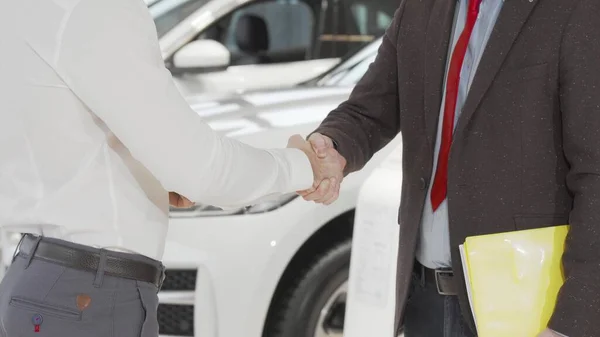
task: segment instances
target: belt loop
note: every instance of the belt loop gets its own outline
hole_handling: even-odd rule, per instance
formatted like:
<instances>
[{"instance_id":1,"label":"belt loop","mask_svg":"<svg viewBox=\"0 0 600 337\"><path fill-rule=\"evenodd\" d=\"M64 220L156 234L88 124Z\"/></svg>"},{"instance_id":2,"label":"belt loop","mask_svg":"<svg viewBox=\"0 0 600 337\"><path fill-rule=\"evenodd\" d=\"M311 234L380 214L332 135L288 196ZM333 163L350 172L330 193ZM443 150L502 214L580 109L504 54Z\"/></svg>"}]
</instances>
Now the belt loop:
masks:
<instances>
[{"instance_id":1,"label":"belt loop","mask_svg":"<svg viewBox=\"0 0 600 337\"><path fill-rule=\"evenodd\" d=\"M426 279L425 281L426 275L425 270L425 266L419 263L420 267L420 274L421 286L423 289L426 285Z\"/></svg>"},{"instance_id":2,"label":"belt loop","mask_svg":"<svg viewBox=\"0 0 600 337\"><path fill-rule=\"evenodd\" d=\"M20 239L15 249L13 255L11 264L12 262L13 264L20 250L20 248L25 238L28 234L22 234Z\"/></svg>"},{"instance_id":3,"label":"belt loop","mask_svg":"<svg viewBox=\"0 0 600 337\"><path fill-rule=\"evenodd\" d=\"M161 274L159 282L157 289L157 293L159 292L162 287L163 284L166 277L166 268L161 262L160 264Z\"/></svg>"},{"instance_id":4,"label":"belt loop","mask_svg":"<svg viewBox=\"0 0 600 337\"><path fill-rule=\"evenodd\" d=\"M42 236L37 236L31 250L30 249L29 255L27 259L25 268L26 270L29 266L41 241L42 240Z\"/></svg>"},{"instance_id":5,"label":"belt loop","mask_svg":"<svg viewBox=\"0 0 600 337\"><path fill-rule=\"evenodd\" d=\"M100 254L99 263L96 275L93 284L96 288L98 288L102 286L105 271L107 255L107 251L104 249L100 249Z\"/></svg>"}]
</instances>

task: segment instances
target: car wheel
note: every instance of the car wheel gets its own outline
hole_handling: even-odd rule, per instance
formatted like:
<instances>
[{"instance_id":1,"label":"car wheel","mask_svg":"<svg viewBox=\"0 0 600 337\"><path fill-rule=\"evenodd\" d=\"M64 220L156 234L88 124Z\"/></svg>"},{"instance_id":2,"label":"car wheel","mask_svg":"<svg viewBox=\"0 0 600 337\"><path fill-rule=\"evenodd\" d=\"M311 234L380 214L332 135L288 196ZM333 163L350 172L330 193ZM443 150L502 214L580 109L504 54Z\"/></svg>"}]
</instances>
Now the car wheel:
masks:
<instances>
[{"instance_id":1,"label":"car wheel","mask_svg":"<svg viewBox=\"0 0 600 337\"><path fill-rule=\"evenodd\" d=\"M276 321L265 335L267 337L342 337L343 331L350 262L351 246L351 239L335 246L319 256L308 266L300 279L296 283L289 287L280 303Z\"/></svg>"}]
</instances>

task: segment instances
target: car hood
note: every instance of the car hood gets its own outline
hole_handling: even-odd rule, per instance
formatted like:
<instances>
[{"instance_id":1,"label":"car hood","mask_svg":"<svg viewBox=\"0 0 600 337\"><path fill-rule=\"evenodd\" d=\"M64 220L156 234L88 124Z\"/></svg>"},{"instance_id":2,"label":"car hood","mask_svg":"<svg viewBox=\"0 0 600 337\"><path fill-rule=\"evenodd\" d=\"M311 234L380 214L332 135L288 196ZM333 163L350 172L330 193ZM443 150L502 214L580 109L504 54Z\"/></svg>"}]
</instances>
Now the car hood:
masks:
<instances>
[{"instance_id":1,"label":"car hood","mask_svg":"<svg viewBox=\"0 0 600 337\"><path fill-rule=\"evenodd\" d=\"M275 134L280 133L287 139L292 133L306 134L316 127L331 110L335 108L350 95L352 87L318 87L314 86L306 87L301 86L287 89L252 91L243 93L209 96L191 96L187 99L192 108L214 129L227 136L239 138L247 142L260 146L257 142L260 138L269 141L265 146L273 146L272 141ZM276 146L282 145L277 142Z\"/></svg>"}]
</instances>

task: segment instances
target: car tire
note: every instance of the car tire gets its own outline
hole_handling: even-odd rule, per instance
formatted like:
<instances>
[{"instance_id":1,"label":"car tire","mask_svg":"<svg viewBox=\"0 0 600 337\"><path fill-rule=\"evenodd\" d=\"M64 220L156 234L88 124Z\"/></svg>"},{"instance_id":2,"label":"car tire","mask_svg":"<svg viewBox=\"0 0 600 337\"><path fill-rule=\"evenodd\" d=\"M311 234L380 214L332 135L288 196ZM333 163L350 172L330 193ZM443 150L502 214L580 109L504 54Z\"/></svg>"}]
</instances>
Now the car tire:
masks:
<instances>
[{"instance_id":1,"label":"car tire","mask_svg":"<svg viewBox=\"0 0 600 337\"><path fill-rule=\"evenodd\" d=\"M277 315L272 326L263 336L268 337L317 337L342 336L350 261L351 247L351 239L336 245L319 256L317 256L301 275L298 281L288 287L281 300L277 310L272 313Z\"/></svg>"}]
</instances>

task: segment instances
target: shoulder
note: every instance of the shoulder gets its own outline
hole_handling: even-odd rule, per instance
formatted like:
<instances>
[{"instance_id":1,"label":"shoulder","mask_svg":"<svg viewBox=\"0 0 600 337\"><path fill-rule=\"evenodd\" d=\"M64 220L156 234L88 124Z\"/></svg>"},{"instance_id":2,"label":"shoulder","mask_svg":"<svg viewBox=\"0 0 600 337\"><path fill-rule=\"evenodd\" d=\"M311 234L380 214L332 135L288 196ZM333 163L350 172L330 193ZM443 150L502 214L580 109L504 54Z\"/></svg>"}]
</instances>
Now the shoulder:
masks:
<instances>
[{"instance_id":1,"label":"shoulder","mask_svg":"<svg viewBox=\"0 0 600 337\"><path fill-rule=\"evenodd\" d=\"M121 16L126 15L133 19L140 16L148 16L149 14L148 8L145 4L143 0L70 0L74 2L71 10L72 14L79 14L94 15L97 19L112 20L116 16ZM108 12L112 14L107 16Z\"/></svg>"}]
</instances>

